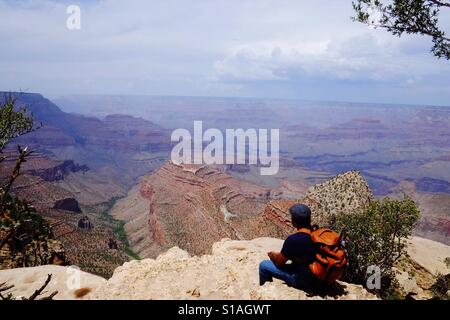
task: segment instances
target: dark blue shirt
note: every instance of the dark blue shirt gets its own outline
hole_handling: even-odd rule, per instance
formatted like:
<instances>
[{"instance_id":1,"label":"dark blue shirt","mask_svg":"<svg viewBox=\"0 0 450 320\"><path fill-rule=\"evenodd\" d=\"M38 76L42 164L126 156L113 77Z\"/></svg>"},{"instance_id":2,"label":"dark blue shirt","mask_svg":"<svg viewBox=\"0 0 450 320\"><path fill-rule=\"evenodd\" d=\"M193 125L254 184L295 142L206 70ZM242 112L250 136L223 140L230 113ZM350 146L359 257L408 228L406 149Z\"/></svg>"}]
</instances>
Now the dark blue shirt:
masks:
<instances>
[{"instance_id":1,"label":"dark blue shirt","mask_svg":"<svg viewBox=\"0 0 450 320\"><path fill-rule=\"evenodd\" d=\"M314 285L315 277L310 270L309 266L315 259L316 250L309 234L297 232L297 233L290 235L284 242L281 252L286 258L292 261L292 264L286 265L287 269L292 271L295 275L296 286L303 289L310 288Z\"/></svg>"},{"instance_id":2,"label":"dark blue shirt","mask_svg":"<svg viewBox=\"0 0 450 320\"><path fill-rule=\"evenodd\" d=\"M310 235L305 233L298 232L289 236L288 236L283 245L281 252L287 259L291 260L294 265L303 266L311 264L314 260L316 251Z\"/></svg>"}]
</instances>

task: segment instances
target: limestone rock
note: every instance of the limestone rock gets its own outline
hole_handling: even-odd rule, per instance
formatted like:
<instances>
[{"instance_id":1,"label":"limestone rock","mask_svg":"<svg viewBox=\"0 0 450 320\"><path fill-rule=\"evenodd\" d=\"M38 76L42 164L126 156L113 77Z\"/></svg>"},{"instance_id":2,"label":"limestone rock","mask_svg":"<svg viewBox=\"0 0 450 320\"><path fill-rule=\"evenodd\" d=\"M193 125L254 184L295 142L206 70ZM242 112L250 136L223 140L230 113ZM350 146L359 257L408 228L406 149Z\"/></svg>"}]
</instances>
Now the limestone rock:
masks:
<instances>
[{"instance_id":1,"label":"limestone rock","mask_svg":"<svg viewBox=\"0 0 450 320\"><path fill-rule=\"evenodd\" d=\"M361 209L368 205L374 198L373 194L369 187L367 182L361 173L357 171L348 171L333 178L321 184L315 185L307 190L306 197L320 204L320 209L316 214L316 220L319 225L327 225L334 216L352 213Z\"/></svg>"},{"instance_id":2,"label":"limestone rock","mask_svg":"<svg viewBox=\"0 0 450 320\"><path fill-rule=\"evenodd\" d=\"M312 214L312 222L322 227L326 227L331 224L335 216L355 212L366 207L374 197L367 183L362 174L356 171L350 171L339 175L321 184L316 185L308 189L306 195L303 199L294 199L272 200L265 207L263 215L284 231L284 235L288 235L294 231L292 227L291 220L288 210L293 205L297 203L302 203L307 205L311 208Z\"/></svg>"},{"instance_id":3,"label":"limestone rock","mask_svg":"<svg viewBox=\"0 0 450 320\"><path fill-rule=\"evenodd\" d=\"M6 282L9 285L14 285L14 287L3 294L12 293L15 298L19 300L21 296L28 297L37 289L41 287L45 281L48 274L52 274L52 278L45 290L48 294L56 290L59 292L53 299L58 300L86 299L102 284L107 281L98 276L87 273L74 268L68 267L49 265L35 267L10 269L0 271L0 283Z\"/></svg>"},{"instance_id":4,"label":"limestone rock","mask_svg":"<svg viewBox=\"0 0 450 320\"><path fill-rule=\"evenodd\" d=\"M81 272L81 284L68 288L67 283L73 273L68 267L44 266L0 271L0 282L6 281L15 285L16 295L24 294L40 285L48 273L55 274L58 280L48 289L61 292L54 298L59 299L74 299L76 292L86 293L82 298L93 299L255 299L368 299L377 299L374 295L368 292L361 286L338 281L337 285L326 294L313 296L303 291L288 287L278 279L259 287L258 278L258 268L260 261L267 258L266 252L280 249L284 241L274 238L259 238L247 241L224 239L212 245L211 255L193 256L175 246L154 259L134 260L126 263L116 269L112 277L107 281L99 277ZM423 299L431 297L428 287L434 282L435 278L419 264L412 260L415 270L397 267L399 274L398 279L405 294L411 295L415 298ZM430 243L430 251L442 244ZM412 243L421 241L413 238ZM449 247L442 254L448 254Z\"/></svg>"},{"instance_id":5,"label":"limestone rock","mask_svg":"<svg viewBox=\"0 0 450 320\"><path fill-rule=\"evenodd\" d=\"M146 259L139 261L131 261L116 269L111 279L101 285L89 298L94 299L375 299L375 297L360 286L341 282L339 286L343 289L341 293L335 296L308 296L305 292L289 287L277 280L260 287L258 281L258 268L260 261L267 258L266 251L279 250L282 244L282 240L270 238L258 238L250 241L240 241L224 239L214 244L211 255L191 256L185 251L175 247L162 254L155 259Z\"/></svg>"}]
</instances>

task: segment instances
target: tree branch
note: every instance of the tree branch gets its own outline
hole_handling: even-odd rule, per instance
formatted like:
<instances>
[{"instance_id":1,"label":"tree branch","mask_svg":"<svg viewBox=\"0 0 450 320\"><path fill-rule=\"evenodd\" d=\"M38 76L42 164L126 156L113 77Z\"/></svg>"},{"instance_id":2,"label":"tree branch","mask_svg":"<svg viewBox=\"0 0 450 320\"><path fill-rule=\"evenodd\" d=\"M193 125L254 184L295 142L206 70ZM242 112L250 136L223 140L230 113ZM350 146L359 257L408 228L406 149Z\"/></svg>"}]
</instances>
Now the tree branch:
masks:
<instances>
[{"instance_id":1,"label":"tree branch","mask_svg":"<svg viewBox=\"0 0 450 320\"><path fill-rule=\"evenodd\" d=\"M443 2L438 0L427 0L430 2L434 4L439 7L450 7L450 3Z\"/></svg>"},{"instance_id":2,"label":"tree branch","mask_svg":"<svg viewBox=\"0 0 450 320\"><path fill-rule=\"evenodd\" d=\"M10 289L14 287L14 285L12 285L6 286L6 282L2 283L0 285L0 292L2 292Z\"/></svg>"},{"instance_id":3,"label":"tree branch","mask_svg":"<svg viewBox=\"0 0 450 320\"><path fill-rule=\"evenodd\" d=\"M52 274L48 274L47 278L44 284L31 295L28 299L29 300L35 300L42 292L47 286L51 280L52 276Z\"/></svg>"},{"instance_id":4,"label":"tree branch","mask_svg":"<svg viewBox=\"0 0 450 320\"><path fill-rule=\"evenodd\" d=\"M58 291L54 291L54 292L49 295L49 296L41 298L40 300L52 300L55 295L58 294Z\"/></svg>"},{"instance_id":5,"label":"tree branch","mask_svg":"<svg viewBox=\"0 0 450 320\"><path fill-rule=\"evenodd\" d=\"M389 25L381 25L372 24L373 27L378 28L384 28L389 30L389 31L393 30L397 30L401 32L418 33L424 35L430 36L434 38L450 41L450 38L448 38L439 34L433 33L429 31L424 30L416 31L409 30L408 28L403 28L395 26Z\"/></svg>"},{"instance_id":6,"label":"tree branch","mask_svg":"<svg viewBox=\"0 0 450 320\"><path fill-rule=\"evenodd\" d=\"M351 20L366 24L375 28L384 28L392 34L400 37L403 33L412 34L418 34L432 38L433 45L430 50L436 57L450 59L450 38L446 33L439 25L439 16L442 8L450 8L450 0L399 0L389 1L375 0L352 0L354 10L356 14Z\"/></svg>"},{"instance_id":7,"label":"tree branch","mask_svg":"<svg viewBox=\"0 0 450 320\"><path fill-rule=\"evenodd\" d=\"M27 147L23 149L22 147L18 146L19 154L19 156L16 162L15 166L8 182L4 187L0 188L2 195L2 197L0 201L0 216L2 216L5 202L11 188L14 182L20 174L20 171L22 163L26 162L26 157L30 155L33 151L27 152Z\"/></svg>"}]
</instances>

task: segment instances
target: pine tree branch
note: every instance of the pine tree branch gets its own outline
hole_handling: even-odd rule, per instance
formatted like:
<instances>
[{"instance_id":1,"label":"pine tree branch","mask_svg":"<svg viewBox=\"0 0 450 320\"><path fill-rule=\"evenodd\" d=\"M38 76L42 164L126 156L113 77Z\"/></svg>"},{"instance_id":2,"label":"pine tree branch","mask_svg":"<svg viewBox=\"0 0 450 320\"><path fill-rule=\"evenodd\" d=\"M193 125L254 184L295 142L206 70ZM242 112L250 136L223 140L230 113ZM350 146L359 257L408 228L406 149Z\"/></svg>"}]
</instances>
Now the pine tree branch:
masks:
<instances>
[{"instance_id":1,"label":"pine tree branch","mask_svg":"<svg viewBox=\"0 0 450 320\"><path fill-rule=\"evenodd\" d=\"M434 33L426 30L414 31L407 28L402 28L397 26L381 24L373 24L371 25L375 28L381 28L388 29L388 31L394 31L394 30L404 33L402 32L411 33L418 33L420 34L429 36L434 38L443 40L448 41L450 41L450 38L448 38L438 33Z\"/></svg>"},{"instance_id":2,"label":"pine tree branch","mask_svg":"<svg viewBox=\"0 0 450 320\"><path fill-rule=\"evenodd\" d=\"M439 7L450 7L450 3L443 2L438 0L427 0L430 2L434 4Z\"/></svg>"}]
</instances>

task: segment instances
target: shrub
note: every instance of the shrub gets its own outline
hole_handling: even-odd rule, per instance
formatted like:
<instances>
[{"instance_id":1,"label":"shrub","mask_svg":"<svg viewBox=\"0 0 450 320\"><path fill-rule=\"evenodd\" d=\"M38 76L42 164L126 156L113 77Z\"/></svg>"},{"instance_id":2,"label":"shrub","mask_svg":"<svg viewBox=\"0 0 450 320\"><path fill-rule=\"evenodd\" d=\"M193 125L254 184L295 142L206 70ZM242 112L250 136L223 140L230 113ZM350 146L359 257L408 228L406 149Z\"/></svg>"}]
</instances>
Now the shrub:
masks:
<instances>
[{"instance_id":1,"label":"shrub","mask_svg":"<svg viewBox=\"0 0 450 320\"><path fill-rule=\"evenodd\" d=\"M0 255L0 267L32 266L38 264L48 264L52 256L49 247L50 242L46 241L53 238L49 224L37 213L33 206L22 200L11 192L14 183L21 173L21 167L31 153L28 149L17 146L18 152L18 156L14 166L9 174L3 174L4 167L3 162L5 158L2 153L7 144L13 139L37 129L34 124L34 120L32 115L28 113L26 109L18 106L16 98L12 94L8 94L0 98L0 169L2 173L2 179L0 182L0 249L7 245L9 253Z\"/></svg>"},{"instance_id":2,"label":"shrub","mask_svg":"<svg viewBox=\"0 0 450 320\"><path fill-rule=\"evenodd\" d=\"M2 97L0 97L0 153L8 143L13 139L37 129L34 124L34 119L32 115L33 114L29 114L26 108L17 106L17 99L11 94L6 94Z\"/></svg>"},{"instance_id":3,"label":"shrub","mask_svg":"<svg viewBox=\"0 0 450 320\"><path fill-rule=\"evenodd\" d=\"M450 290L450 274L446 274L448 275L438 275L438 276L435 283L431 286L431 290L434 298L444 300L449 300L450 298L449 294Z\"/></svg>"},{"instance_id":4,"label":"shrub","mask_svg":"<svg viewBox=\"0 0 450 320\"><path fill-rule=\"evenodd\" d=\"M450 257L446 257L444 260L445 265L449 268L450 268Z\"/></svg>"},{"instance_id":5,"label":"shrub","mask_svg":"<svg viewBox=\"0 0 450 320\"><path fill-rule=\"evenodd\" d=\"M349 262L348 268L345 277L345 281L356 283L365 286L368 276L367 271L369 266L376 266L380 268L381 276L381 287L380 296L384 294L391 296L392 290L396 285L393 269L394 263L405 253L406 243L406 238L410 235L420 216L420 212L413 200L407 196L401 200L397 200L386 197L384 199L372 201L366 209L353 214L338 216L335 221L337 230L344 230L344 236Z\"/></svg>"}]
</instances>

